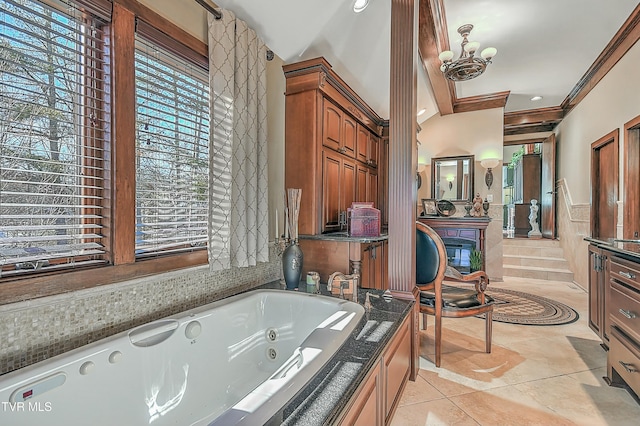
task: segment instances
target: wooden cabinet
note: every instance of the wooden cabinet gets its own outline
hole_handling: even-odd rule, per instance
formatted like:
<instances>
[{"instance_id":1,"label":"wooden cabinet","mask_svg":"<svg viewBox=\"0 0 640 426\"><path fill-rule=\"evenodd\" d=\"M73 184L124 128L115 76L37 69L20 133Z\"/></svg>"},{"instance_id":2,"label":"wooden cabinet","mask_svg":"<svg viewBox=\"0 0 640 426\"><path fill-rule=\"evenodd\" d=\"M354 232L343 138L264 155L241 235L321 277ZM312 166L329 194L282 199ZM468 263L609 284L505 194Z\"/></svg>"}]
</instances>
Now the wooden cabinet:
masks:
<instances>
[{"instance_id":1,"label":"wooden cabinet","mask_svg":"<svg viewBox=\"0 0 640 426\"><path fill-rule=\"evenodd\" d=\"M411 323L407 318L400 328L398 332L385 351L383 356L384 362L385 394L385 424L390 423L393 414L400 400L402 391L410 375L411 359Z\"/></svg>"},{"instance_id":2,"label":"wooden cabinet","mask_svg":"<svg viewBox=\"0 0 640 426\"><path fill-rule=\"evenodd\" d=\"M380 139L379 154L378 179L378 207L381 211L381 227L384 229L388 229L389 204L388 199L389 199L388 188L388 163L389 141L387 136ZM384 131L388 131L388 127L386 127Z\"/></svg>"},{"instance_id":3,"label":"wooden cabinet","mask_svg":"<svg viewBox=\"0 0 640 426\"><path fill-rule=\"evenodd\" d=\"M357 125L354 119L349 116L339 107L329 100L324 98L323 103L323 114L324 118L323 131L323 145L329 148L355 159L357 131Z\"/></svg>"},{"instance_id":4,"label":"wooden cabinet","mask_svg":"<svg viewBox=\"0 0 640 426\"><path fill-rule=\"evenodd\" d=\"M323 182L323 187L327 189L322 193L323 199L323 224L322 228L323 232L339 230L340 228L341 213L346 211L356 199L356 172L355 163L351 160L329 150L325 150L323 154L323 168L322 172Z\"/></svg>"},{"instance_id":5,"label":"wooden cabinet","mask_svg":"<svg viewBox=\"0 0 640 426\"><path fill-rule=\"evenodd\" d=\"M610 382L619 385L625 384L634 391L636 395L640 394L640 261L622 258L610 253L608 259L609 269L609 298L606 312L610 322L609 341L609 351L607 361L607 372Z\"/></svg>"},{"instance_id":6,"label":"wooden cabinet","mask_svg":"<svg viewBox=\"0 0 640 426\"><path fill-rule=\"evenodd\" d=\"M309 271L319 272L321 283L326 283L333 272L339 271L346 274L359 273L361 277L359 285L364 288L373 288L383 290L388 289L388 241L386 240L366 243L341 239L325 239L307 238L303 237L298 241L305 257L303 264L302 276L306 276Z\"/></svg>"},{"instance_id":7,"label":"wooden cabinet","mask_svg":"<svg viewBox=\"0 0 640 426\"><path fill-rule=\"evenodd\" d=\"M356 196L355 201L369 202L373 202L373 204L377 209L378 203L378 174L376 170L369 167L357 164L356 179Z\"/></svg>"},{"instance_id":8,"label":"wooden cabinet","mask_svg":"<svg viewBox=\"0 0 640 426\"><path fill-rule=\"evenodd\" d=\"M398 405L402 392L410 375L411 361L411 326L410 315L403 322L393 338L385 348L380 359L376 361L373 368L354 394L343 416L339 422L340 425L355 425L378 426L390 424L393 415Z\"/></svg>"},{"instance_id":9,"label":"wooden cabinet","mask_svg":"<svg viewBox=\"0 0 640 426\"><path fill-rule=\"evenodd\" d=\"M379 158L379 152L380 138L371 132L366 128L364 126L358 125L356 149L356 159L366 165L374 168L378 168Z\"/></svg>"},{"instance_id":10,"label":"wooden cabinet","mask_svg":"<svg viewBox=\"0 0 640 426\"><path fill-rule=\"evenodd\" d=\"M609 272L608 252L590 244L589 249L589 255L589 326L601 339L604 345L608 346L609 341L608 314Z\"/></svg>"},{"instance_id":11,"label":"wooden cabinet","mask_svg":"<svg viewBox=\"0 0 640 426\"><path fill-rule=\"evenodd\" d=\"M531 200L535 199L540 203L541 189L541 158L540 154L524 154L513 170L513 174L514 186L513 197L515 205L515 235L526 236L531 229L528 217L530 213ZM540 214L537 221L540 223Z\"/></svg>"},{"instance_id":12,"label":"wooden cabinet","mask_svg":"<svg viewBox=\"0 0 640 426\"><path fill-rule=\"evenodd\" d=\"M525 154L518 163L514 166L514 203L530 204L532 199L540 200L541 174L541 159L540 154Z\"/></svg>"},{"instance_id":13,"label":"wooden cabinet","mask_svg":"<svg viewBox=\"0 0 640 426\"><path fill-rule=\"evenodd\" d=\"M338 230L340 216L356 200L373 201L378 209L378 178L377 169L383 120L335 73L322 57L298 63L283 66L286 80L285 105L285 188L301 188L302 192L298 229L300 235L314 235ZM361 180L356 177L356 173L363 173Z\"/></svg>"},{"instance_id":14,"label":"wooden cabinet","mask_svg":"<svg viewBox=\"0 0 640 426\"><path fill-rule=\"evenodd\" d=\"M356 396L350 408L345 416L340 423L344 425L379 426L384 425L382 408L383 408L381 391L382 387L381 381L382 373L381 361L378 361L367 377L364 382L356 392Z\"/></svg>"},{"instance_id":15,"label":"wooden cabinet","mask_svg":"<svg viewBox=\"0 0 640 426\"><path fill-rule=\"evenodd\" d=\"M361 274L360 286L363 288L371 288L385 290L388 288L387 272L388 264L387 257L388 247L388 241L375 242L377 243L362 244L361 263Z\"/></svg>"}]
</instances>

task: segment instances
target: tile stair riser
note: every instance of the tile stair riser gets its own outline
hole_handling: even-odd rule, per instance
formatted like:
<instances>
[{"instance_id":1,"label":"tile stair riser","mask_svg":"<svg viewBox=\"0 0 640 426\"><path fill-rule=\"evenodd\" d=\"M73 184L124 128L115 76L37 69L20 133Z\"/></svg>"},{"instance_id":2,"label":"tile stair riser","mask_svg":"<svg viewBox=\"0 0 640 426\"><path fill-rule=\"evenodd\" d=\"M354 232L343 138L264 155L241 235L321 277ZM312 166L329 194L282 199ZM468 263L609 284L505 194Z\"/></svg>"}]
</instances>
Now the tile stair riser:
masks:
<instances>
[{"instance_id":1,"label":"tile stair riser","mask_svg":"<svg viewBox=\"0 0 640 426\"><path fill-rule=\"evenodd\" d=\"M504 276L514 277L529 278L547 280L553 280L567 282L573 282L573 273L569 271L565 272L551 271L535 269L528 269L524 267L509 266L505 265L503 269Z\"/></svg>"},{"instance_id":2,"label":"tile stair riser","mask_svg":"<svg viewBox=\"0 0 640 426\"><path fill-rule=\"evenodd\" d=\"M543 257L564 258L564 252L562 248L537 248L531 247L514 246L510 247L503 247L503 255L515 255L535 257Z\"/></svg>"},{"instance_id":3,"label":"tile stair riser","mask_svg":"<svg viewBox=\"0 0 640 426\"><path fill-rule=\"evenodd\" d=\"M553 258L524 257L518 256L508 255L503 256L503 264L506 265L529 266L540 267L544 267L550 269L564 269L568 270L568 265L567 261L563 259Z\"/></svg>"},{"instance_id":4,"label":"tile stair riser","mask_svg":"<svg viewBox=\"0 0 640 426\"><path fill-rule=\"evenodd\" d=\"M540 239L512 238L514 239L503 238L503 242L504 246L523 246L546 247L560 247L560 244L558 240Z\"/></svg>"}]
</instances>

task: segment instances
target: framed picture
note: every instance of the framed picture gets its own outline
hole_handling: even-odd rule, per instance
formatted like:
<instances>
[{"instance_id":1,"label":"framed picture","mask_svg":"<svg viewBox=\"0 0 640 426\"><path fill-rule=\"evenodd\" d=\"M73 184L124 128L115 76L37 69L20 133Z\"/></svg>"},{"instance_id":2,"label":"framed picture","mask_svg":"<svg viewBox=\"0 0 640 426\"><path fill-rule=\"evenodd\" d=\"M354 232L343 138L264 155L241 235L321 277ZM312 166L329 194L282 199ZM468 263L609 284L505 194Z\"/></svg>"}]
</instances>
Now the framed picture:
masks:
<instances>
[{"instance_id":1,"label":"framed picture","mask_svg":"<svg viewBox=\"0 0 640 426\"><path fill-rule=\"evenodd\" d=\"M438 212L436 208L436 200L434 199L422 199L423 215L424 216L437 216Z\"/></svg>"}]
</instances>

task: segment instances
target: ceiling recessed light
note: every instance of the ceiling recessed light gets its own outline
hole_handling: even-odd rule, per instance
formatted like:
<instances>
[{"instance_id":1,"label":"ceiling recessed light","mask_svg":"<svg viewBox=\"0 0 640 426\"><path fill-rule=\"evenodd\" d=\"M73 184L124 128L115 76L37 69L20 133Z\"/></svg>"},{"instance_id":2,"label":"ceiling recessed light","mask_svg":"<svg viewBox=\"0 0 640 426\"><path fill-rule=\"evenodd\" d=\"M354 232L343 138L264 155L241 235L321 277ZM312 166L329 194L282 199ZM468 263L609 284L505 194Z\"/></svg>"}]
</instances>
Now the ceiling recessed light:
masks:
<instances>
[{"instance_id":1,"label":"ceiling recessed light","mask_svg":"<svg viewBox=\"0 0 640 426\"><path fill-rule=\"evenodd\" d=\"M359 13L363 11L368 6L369 2L369 0L355 0L353 7L353 9L355 13Z\"/></svg>"},{"instance_id":2,"label":"ceiling recessed light","mask_svg":"<svg viewBox=\"0 0 640 426\"><path fill-rule=\"evenodd\" d=\"M420 109L417 114L417 116L420 116L426 112L426 109L422 108L424 109Z\"/></svg>"},{"instance_id":3,"label":"ceiling recessed light","mask_svg":"<svg viewBox=\"0 0 640 426\"><path fill-rule=\"evenodd\" d=\"M543 99L543 97L541 96L535 96L530 99L532 101L538 101Z\"/></svg>"}]
</instances>

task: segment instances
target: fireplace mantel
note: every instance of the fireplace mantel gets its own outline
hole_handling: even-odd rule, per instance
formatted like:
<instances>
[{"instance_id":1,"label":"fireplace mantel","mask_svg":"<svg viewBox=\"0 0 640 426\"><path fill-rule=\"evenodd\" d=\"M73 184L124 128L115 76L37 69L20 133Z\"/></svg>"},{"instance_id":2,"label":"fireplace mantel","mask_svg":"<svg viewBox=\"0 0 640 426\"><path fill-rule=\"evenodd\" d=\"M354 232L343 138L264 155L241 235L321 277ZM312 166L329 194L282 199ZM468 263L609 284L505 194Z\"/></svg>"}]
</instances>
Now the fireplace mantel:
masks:
<instances>
[{"instance_id":1,"label":"fireplace mantel","mask_svg":"<svg viewBox=\"0 0 640 426\"><path fill-rule=\"evenodd\" d=\"M465 266L452 263L452 256L457 256L456 249L460 249L464 251L467 243L471 244L474 248L482 253L482 258L483 270L486 270L485 231L491 220L488 216L480 217L452 217L430 216L420 216L418 220L434 229L439 234L446 246L448 255L450 259L450 264L462 273L467 273L470 271Z\"/></svg>"}]
</instances>

